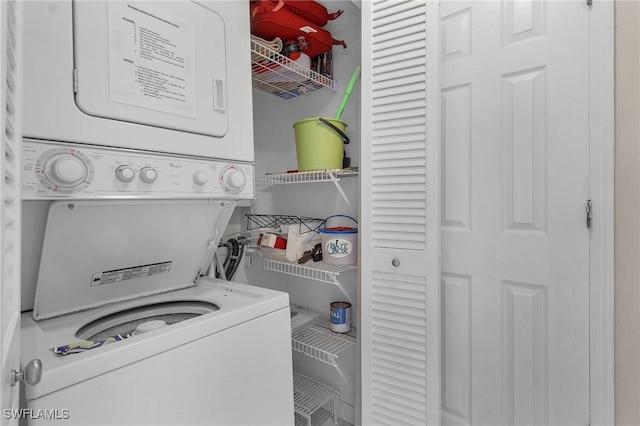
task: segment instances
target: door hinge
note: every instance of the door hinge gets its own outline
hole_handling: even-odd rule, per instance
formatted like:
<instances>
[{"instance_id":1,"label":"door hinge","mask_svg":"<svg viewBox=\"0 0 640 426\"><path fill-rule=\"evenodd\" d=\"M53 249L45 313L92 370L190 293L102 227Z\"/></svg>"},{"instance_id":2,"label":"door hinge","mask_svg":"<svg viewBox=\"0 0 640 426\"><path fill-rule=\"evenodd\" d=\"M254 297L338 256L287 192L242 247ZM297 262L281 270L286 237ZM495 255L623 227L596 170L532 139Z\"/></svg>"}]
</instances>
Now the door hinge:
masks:
<instances>
[{"instance_id":1,"label":"door hinge","mask_svg":"<svg viewBox=\"0 0 640 426\"><path fill-rule=\"evenodd\" d=\"M74 94L78 92L78 80L77 69L74 69L73 72L73 88Z\"/></svg>"},{"instance_id":2,"label":"door hinge","mask_svg":"<svg viewBox=\"0 0 640 426\"><path fill-rule=\"evenodd\" d=\"M586 225L588 230L592 230L592 204L591 200L587 200L586 209Z\"/></svg>"}]
</instances>

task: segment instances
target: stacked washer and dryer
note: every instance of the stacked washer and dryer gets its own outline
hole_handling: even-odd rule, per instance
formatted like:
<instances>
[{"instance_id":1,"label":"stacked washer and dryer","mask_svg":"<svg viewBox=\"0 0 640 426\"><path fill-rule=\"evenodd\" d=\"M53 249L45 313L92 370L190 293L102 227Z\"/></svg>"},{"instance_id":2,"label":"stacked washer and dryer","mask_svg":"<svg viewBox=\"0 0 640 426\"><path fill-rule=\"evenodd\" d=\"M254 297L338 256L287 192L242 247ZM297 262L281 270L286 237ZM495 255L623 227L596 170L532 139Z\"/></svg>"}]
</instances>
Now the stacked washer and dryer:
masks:
<instances>
[{"instance_id":1,"label":"stacked washer and dryer","mask_svg":"<svg viewBox=\"0 0 640 426\"><path fill-rule=\"evenodd\" d=\"M237 201L254 199L253 153L248 8L247 2L193 1L63 1L24 2L22 198L22 360L30 374L22 396L25 407L43 415L30 418L32 424L46 423L50 413L64 414L65 424L285 425L294 423L288 294L213 278L210 265ZM52 348L82 341L107 341L119 335L124 339L70 355L55 354Z\"/></svg>"}]
</instances>

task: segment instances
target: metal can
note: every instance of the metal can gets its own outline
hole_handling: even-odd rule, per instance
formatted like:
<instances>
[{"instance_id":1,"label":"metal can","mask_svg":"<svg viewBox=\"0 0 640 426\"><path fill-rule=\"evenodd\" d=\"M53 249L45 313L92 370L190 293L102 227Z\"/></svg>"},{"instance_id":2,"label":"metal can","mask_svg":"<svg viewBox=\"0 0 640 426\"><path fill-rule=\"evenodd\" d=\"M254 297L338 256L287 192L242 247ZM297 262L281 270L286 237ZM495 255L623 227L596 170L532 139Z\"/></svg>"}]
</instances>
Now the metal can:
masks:
<instances>
[{"instance_id":1,"label":"metal can","mask_svg":"<svg viewBox=\"0 0 640 426\"><path fill-rule=\"evenodd\" d=\"M337 301L339 302L332 302L330 305L330 327L332 331L339 333L346 333L350 331L351 325L351 303L347 302Z\"/></svg>"}]
</instances>

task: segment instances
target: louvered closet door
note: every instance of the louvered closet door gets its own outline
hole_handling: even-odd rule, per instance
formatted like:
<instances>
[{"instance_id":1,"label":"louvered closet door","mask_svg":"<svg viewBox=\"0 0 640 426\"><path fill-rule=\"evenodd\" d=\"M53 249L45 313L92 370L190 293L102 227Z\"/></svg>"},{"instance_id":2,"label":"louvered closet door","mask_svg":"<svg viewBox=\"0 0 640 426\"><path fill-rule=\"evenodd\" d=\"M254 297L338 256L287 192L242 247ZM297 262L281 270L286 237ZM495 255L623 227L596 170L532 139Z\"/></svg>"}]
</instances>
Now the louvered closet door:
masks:
<instances>
[{"instance_id":1,"label":"louvered closet door","mask_svg":"<svg viewBox=\"0 0 640 426\"><path fill-rule=\"evenodd\" d=\"M362 424L414 425L439 424L440 387L439 370L440 345L439 336L439 205L438 59L437 1L390 1L362 2L363 54L362 75L361 248L361 305L360 332L362 355Z\"/></svg>"},{"instance_id":2,"label":"louvered closet door","mask_svg":"<svg viewBox=\"0 0 640 426\"><path fill-rule=\"evenodd\" d=\"M20 190L19 182L20 172L20 98L19 94L20 84L18 71L20 62L19 52L19 9L22 5L14 0L0 1L0 77L0 101L2 106L0 124L0 171L3 177L0 187L0 239L2 250L0 256L0 304L0 357L2 380L0 384L0 397L3 413L1 424L18 424L18 418L6 418L4 409L18 408L19 386L10 387L8 380L11 370L19 370L20 316Z\"/></svg>"}]
</instances>

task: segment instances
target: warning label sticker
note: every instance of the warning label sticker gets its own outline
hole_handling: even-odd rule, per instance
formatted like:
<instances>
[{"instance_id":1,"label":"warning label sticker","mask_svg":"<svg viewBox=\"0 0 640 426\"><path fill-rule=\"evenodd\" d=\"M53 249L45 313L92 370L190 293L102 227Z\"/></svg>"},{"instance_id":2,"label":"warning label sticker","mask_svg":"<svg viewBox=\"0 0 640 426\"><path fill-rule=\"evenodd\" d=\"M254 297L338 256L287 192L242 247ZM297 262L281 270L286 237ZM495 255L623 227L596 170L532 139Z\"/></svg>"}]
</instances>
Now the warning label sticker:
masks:
<instances>
[{"instance_id":1,"label":"warning label sticker","mask_svg":"<svg viewBox=\"0 0 640 426\"><path fill-rule=\"evenodd\" d=\"M124 281L152 276L169 272L171 268L172 262L170 261L125 268L110 271L96 272L92 274L91 287L96 286L121 282Z\"/></svg>"}]
</instances>

